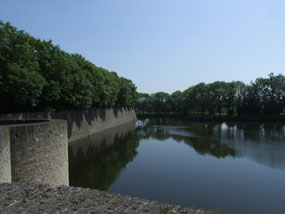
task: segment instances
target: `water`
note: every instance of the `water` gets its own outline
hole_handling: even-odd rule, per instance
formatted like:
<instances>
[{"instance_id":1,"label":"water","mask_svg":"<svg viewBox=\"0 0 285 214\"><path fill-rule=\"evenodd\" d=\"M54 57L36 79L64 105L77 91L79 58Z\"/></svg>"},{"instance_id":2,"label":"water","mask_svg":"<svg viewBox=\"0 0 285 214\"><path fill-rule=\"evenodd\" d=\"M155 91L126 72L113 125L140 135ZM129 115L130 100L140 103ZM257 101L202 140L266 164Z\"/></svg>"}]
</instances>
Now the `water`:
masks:
<instances>
[{"instance_id":1,"label":"water","mask_svg":"<svg viewBox=\"0 0 285 214\"><path fill-rule=\"evenodd\" d=\"M70 171L70 185L94 188L114 193L125 194L172 204L179 204L185 206L215 210L221 208L225 213L242 214L266 213L279 214L285 214L285 125L280 123L213 123L189 122L171 119L147 120L138 121L136 125L133 123L72 143L69 147Z\"/></svg>"}]
</instances>

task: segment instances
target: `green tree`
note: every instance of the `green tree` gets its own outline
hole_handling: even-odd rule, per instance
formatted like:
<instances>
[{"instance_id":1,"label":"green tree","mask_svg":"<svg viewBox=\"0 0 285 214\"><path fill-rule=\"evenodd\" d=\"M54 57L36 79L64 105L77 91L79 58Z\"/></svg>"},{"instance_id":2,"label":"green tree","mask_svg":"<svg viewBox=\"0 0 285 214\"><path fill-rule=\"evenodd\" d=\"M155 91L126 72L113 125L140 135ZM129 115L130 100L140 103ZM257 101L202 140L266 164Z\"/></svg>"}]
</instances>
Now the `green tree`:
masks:
<instances>
[{"instance_id":1,"label":"green tree","mask_svg":"<svg viewBox=\"0 0 285 214\"><path fill-rule=\"evenodd\" d=\"M119 77L118 80L119 86L119 90L117 102L117 105L122 107L125 106L126 106L130 107L135 105L137 100L137 96L136 87L132 82L131 80L121 77Z\"/></svg>"},{"instance_id":2,"label":"green tree","mask_svg":"<svg viewBox=\"0 0 285 214\"><path fill-rule=\"evenodd\" d=\"M114 75L104 68L96 67L96 68L92 73L91 75L93 76L91 80L95 90L94 91L94 97L93 99L94 107L111 107L115 106L118 97L119 89L119 84Z\"/></svg>"},{"instance_id":3,"label":"green tree","mask_svg":"<svg viewBox=\"0 0 285 214\"><path fill-rule=\"evenodd\" d=\"M153 100L153 106L154 112L159 113L165 113L170 111L170 101L171 99L169 94L164 92L158 92L154 94L152 94Z\"/></svg>"},{"instance_id":4,"label":"green tree","mask_svg":"<svg viewBox=\"0 0 285 214\"><path fill-rule=\"evenodd\" d=\"M207 109L210 113L210 114L214 115L216 112L220 114L222 113L222 110L225 105L226 99L227 88L227 84L225 82L221 81L217 81L213 83L207 85L207 89L205 89L209 92L207 92L208 96Z\"/></svg>"},{"instance_id":5,"label":"green tree","mask_svg":"<svg viewBox=\"0 0 285 214\"><path fill-rule=\"evenodd\" d=\"M174 92L170 95L171 97L171 107L170 111L176 113L182 113L184 108L183 109L184 103L184 99L183 95L181 91L178 90Z\"/></svg>"},{"instance_id":6,"label":"green tree","mask_svg":"<svg viewBox=\"0 0 285 214\"><path fill-rule=\"evenodd\" d=\"M202 82L192 87L188 95L188 103L190 102L191 104L189 105L193 108L194 112L192 113L196 113L204 115L206 112L207 107L208 103L208 99L207 94L208 96L207 90L207 86L206 84Z\"/></svg>"},{"instance_id":7,"label":"green tree","mask_svg":"<svg viewBox=\"0 0 285 214\"><path fill-rule=\"evenodd\" d=\"M264 113L267 114L276 114L278 115L283 111L285 98L285 76L281 74L280 74L276 76L272 73L268 75L270 76L266 82L265 89L264 88L265 93L264 102Z\"/></svg>"},{"instance_id":8,"label":"green tree","mask_svg":"<svg viewBox=\"0 0 285 214\"><path fill-rule=\"evenodd\" d=\"M153 111L152 108L152 96L147 93L138 93L137 100L137 109L139 112L146 113L148 112L149 113Z\"/></svg>"},{"instance_id":9,"label":"green tree","mask_svg":"<svg viewBox=\"0 0 285 214\"><path fill-rule=\"evenodd\" d=\"M97 67L82 56L78 54L70 54L63 51L57 46L53 45L51 41L42 41L31 36L23 31L19 31L8 23L0 22L0 98L6 104L0 107L2 112L40 110L52 110L84 109L92 107L112 107L116 105L123 106L134 106L137 100L136 86L129 80L122 77L118 77L104 68Z\"/></svg>"},{"instance_id":10,"label":"green tree","mask_svg":"<svg viewBox=\"0 0 285 214\"><path fill-rule=\"evenodd\" d=\"M1 106L2 111L19 111L20 109L27 110L32 110L38 103L44 87L46 83L44 78L38 73L39 67L35 50L32 45L35 40L22 31L18 31L8 23L0 22L0 71L0 97L5 106Z\"/></svg>"}]
</instances>

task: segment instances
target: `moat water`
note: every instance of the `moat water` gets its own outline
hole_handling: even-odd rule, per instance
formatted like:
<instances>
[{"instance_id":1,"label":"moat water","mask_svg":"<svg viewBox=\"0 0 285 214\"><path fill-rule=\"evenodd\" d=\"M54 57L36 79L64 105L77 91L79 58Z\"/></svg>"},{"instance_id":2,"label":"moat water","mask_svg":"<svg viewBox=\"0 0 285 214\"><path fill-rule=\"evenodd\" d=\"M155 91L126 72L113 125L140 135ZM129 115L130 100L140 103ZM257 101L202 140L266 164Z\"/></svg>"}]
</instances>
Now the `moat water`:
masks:
<instances>
[{"instance_id":1,"label":"moat water","mask_svg":"<svg viewBox=\"0 0 285 214\"><path fill-rule=\"evenodd\" d=\"M70 185L93 188L110 192L140 197L145 199L191 207L208 209L212 210L221 209L224 213L241 214L285 214L285 124L279 123L233 123L197 122L169 119L145 119L100 133L70 144L69 151Z\"/></svg>"}]
</instances>

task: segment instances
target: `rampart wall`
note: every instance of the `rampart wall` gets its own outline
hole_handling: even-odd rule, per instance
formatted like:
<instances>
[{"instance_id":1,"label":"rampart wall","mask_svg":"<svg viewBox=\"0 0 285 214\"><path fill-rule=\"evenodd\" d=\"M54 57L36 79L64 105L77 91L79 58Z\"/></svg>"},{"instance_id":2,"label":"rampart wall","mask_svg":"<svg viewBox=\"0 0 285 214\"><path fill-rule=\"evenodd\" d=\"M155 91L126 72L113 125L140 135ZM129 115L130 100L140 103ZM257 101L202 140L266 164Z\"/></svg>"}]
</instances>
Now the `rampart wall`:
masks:
<instances>
[{"instance_id":1,"label":"rampart wall","mask_svg":"<svg viewBox=\"0 0 285 214\"><path fill-rule=\"evenodd\" d=\"M36 119L62 119L67 120L68 132L68 140L73 141L108 129L133 121L137 119L135 111L133 108L109 108L99 109L79 110L69 111L47 112L28 113L8 114L0 114L0 119L23 119L27 120Z\"/></svg>"},{"instance_id":2,"label":"rampart wall","mask_svg":"<svg viewBox=\"0 0 285 214\"><path fill-rule=\"evenodd\" d=\"M69 184L68 163L68 150L67 127L66 121L62 120L38 121L30 121L24 120L18 121L8 120L0 121L1 127L0 136L1 170L0 182L22 182L46 184L53 186L67 185Z\"/></svg>"},{"instance_id":3,"label":"rampart wall","mask_svg":"<svg viewBox=\"0 0 285 214\"><path fill-rule=\"evenodd\" d=\"M47 184L52 186L69 185L68 154L68 142L76 140L136 120L136 114L134 109L130 108L109 108L107 109L97 109L83 110L67 111L47 113L48 112L34 113L4 114L0 114L0 183L9 182L23 182Z\"/></svg>"},{"instance_id":4,"label":"rampart wall","mask_svg":"<svg viewBox=\"0 0 285 214\"><path fill-rule=\"evenodd\" d=\"M11 181L11 165L10 146L10 141L9 128L7 127L0 127L0 184L1 182L10 183Z\"/></svg>"}]
</instances>

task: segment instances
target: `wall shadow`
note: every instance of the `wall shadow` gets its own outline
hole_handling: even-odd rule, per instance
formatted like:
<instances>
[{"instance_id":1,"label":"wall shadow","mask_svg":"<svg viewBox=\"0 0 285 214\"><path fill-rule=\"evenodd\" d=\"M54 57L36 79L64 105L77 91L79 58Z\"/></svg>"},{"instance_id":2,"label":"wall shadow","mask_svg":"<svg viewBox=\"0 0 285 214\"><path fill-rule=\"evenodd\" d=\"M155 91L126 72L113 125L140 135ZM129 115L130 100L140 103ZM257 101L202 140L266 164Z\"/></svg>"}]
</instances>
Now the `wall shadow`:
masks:
<instances>
[{"instance_id":1,"label":"wall shadow","mask_svg":"<svg viewBox=\"0 0 285 214\"><path fill-rule=\"evenodd\" d=\"M58 112L41 112L27 113L5 114L0 114L0 119L18 119L22 120L45 119L62 119L67 121L68 133L68 137L69 141L71 141L82 137L86 137L91 134L102 131L105 129L111 128L131 121L136 119L135 113L132 108L125 108L96 108L85 110L60 111Z\"/></svg>"},{"instance_id":2,"label":"wall shadow","mask_svg":"<svg viewBox=\"0 0 285 214\"><path fill-rule=\"evenodd\" d=\"M93 135L87 138L72 142L69 145L69 177L71 186L76 186L85 187L102 190L107 190L117 178L120 174L123 168L125 168L128 163L132 161L137 154L136 150L139 144L139 139L130 137L134 135L135 121L103 132L99 134Z\"/></svg>"}]
</instances>

